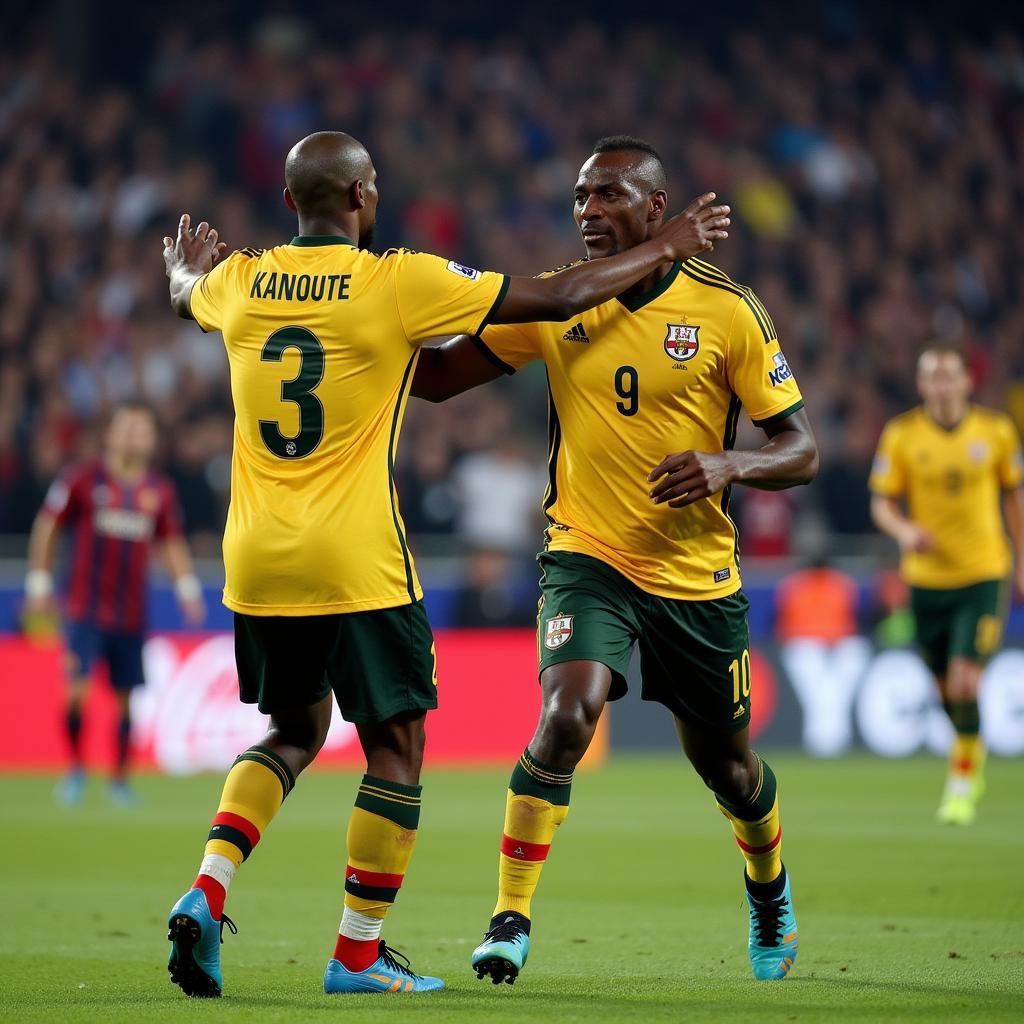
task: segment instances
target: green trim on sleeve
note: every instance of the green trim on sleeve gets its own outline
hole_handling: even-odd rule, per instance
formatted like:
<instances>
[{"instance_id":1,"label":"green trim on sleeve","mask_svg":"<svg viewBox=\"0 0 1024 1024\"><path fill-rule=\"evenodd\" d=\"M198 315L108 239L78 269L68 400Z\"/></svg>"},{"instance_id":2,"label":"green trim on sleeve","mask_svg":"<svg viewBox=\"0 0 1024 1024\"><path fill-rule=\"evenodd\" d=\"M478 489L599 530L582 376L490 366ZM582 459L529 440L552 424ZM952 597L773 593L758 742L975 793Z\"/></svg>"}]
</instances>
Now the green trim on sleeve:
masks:
<instances>
[{"instance_id":1,"label":"green trim on sleeve","mask_svg":"<svg viewBox=\"0 0 1024 1024\"><path fill-rule=\"evenodd\" d=\"M489 348L482 338L477 335L471 335L470 340L481 354L498 369L507 375L511 375L517 372L515 368L504 361Z\"/></svg>"},{"instance_id":2,"label":"green trim on sleeve","mask_svg":"<svg viewBox=\"0 0 1024 1024\"><path fill-rule=\"evenodd\" d=\"M753 420L754 425L762 429L766 429L775 426L804 407L804 401L801 397L797 402L785 409L767 418L760 420Z\"/></svg>"},{"instance_id":3,"label":"green trim on sleeve","mask_svg":"<svg viewBox=\"0 0 1024 1024\"><path fill-rule=\"evenodd\" d=\"M194 280L192 288L189 291L188 303L189 311L194 321L203 333L210 333L202 324L196 316L192 308L192 296L196 288L204 284L209 272Z\"/></svg>"},{"instance_id":4,"label":"green trim on sleeve","mask_svg":"<svg viewBox=\"0 0 1024 1024\"><path fill-rule=\"evenodd\" d=\"M476 337L480 335L489 323L491 318L497 311L500 307L506 295L510 285L510 279L509 275L503 275L503 282L492 304L475 333Z\"/></svg>"}]
</instances>

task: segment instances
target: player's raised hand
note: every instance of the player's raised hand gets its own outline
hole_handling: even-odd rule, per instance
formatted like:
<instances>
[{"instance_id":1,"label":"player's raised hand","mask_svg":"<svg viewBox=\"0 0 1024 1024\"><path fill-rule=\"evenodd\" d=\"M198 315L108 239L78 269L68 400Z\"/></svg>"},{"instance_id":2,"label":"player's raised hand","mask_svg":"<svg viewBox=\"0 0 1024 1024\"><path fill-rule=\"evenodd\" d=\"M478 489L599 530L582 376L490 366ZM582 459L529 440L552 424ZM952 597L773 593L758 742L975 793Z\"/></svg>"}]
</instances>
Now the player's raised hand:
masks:
<instances>
[{"instance_id":1,"label":"player's raised hand","mask_svg":"<svg viewBox=\"0 0 1024 1024\"><path fill-rule=\"evenodd\" d=\"M180 218L176 240L166 235L163 240L163 252L167 277L171 277L175 270L182 269L194 274L207 274L223 255L226 250L226 243L220 242L217 230L204 221L199 223L193 233L190 229L190 215L184 212Z\"/></svg>"},{"instance_id":2,"label":"player's raised hand","mask_svg":"<svg viewBox=\"0 0 1024 1024\"><path fill-rule=\"evenodd\" d=\"M717 453L687 451L667 456L647 477L648 484L659 481L649 493L655 504L667 503L672 508L681 508L719 492L735 480L735 471L729 451Z\"/></svg>"},{"instance_id":3,"label":"player's raised hand","mask_svg":"<svg viewBox=\"0 0 1024 1024\"><path fill-rule=\"evenodd\" d=\"M681 213L665 222L656 235L670 246L672 260L683 260L712 250L716 241L728 238L730 206L724 205L710 206L717 194L710 192L697 198Z\"/></svg>"}]
</instances>

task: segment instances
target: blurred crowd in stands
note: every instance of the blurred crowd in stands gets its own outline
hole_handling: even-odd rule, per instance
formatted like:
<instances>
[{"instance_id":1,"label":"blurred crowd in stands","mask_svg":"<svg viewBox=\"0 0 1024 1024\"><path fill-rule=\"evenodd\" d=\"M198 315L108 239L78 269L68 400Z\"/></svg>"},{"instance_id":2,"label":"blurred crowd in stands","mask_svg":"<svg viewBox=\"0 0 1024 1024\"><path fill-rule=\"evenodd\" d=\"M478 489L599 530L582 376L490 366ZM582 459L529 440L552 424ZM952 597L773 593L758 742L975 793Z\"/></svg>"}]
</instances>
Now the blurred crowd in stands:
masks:
<instances>
[{"instance_id":1,"label":"blurred crowd in stands","mask_svg":"<svg viewBox=\"0 0 1024 1024\"><path fill-rule=\"evenodd\" d=\"M1006 408L1024 426L1024 49L1020 36L1000 32L976 41L929 36L927 25L880 43L865 29L836 42L755 22L739 25L713 54L700 41L664 25L612 33L592 24L549 35L460 39L415 29L324 41L315 22L293 16L262 19L237 36L193 34L178 21L152 33L152 49L122 81L76 79L44 32L0 48L0 533L25 533L47 485L63 464L86 453L112 400L141 395L157 408L163 427L162 462L180 488L187 526L200 553L216 554L226 505L232 429L226 363L219 339L171 316L159 244L182 210L214 222L231 248L290 240L295 224L280 200L283 156L294 141L319 127L344 128L366 142L378 166L381 201L376 247L403 244L489 268L530 275L563 263L582 252L570 214L574 177L598 136L621 131L639 135L660 147L670 175L673 206L711 188L733 205L735 230L712 260L758 292L774 319L807 401L824 455L821 476L807 491L736 495L748 555L792 554L797 522L831 535L870 533L865 485L871 455L884 419L914 403L914 356L929 339L955 340L968 351L980 400ZM543 372L535 368L442 407L411 402L401 455L401 504L417 550L437 550L437 536L474 555L469 565L481 591L539 545L546 401ZM739 443L758 443L751 427Z\"/></svg>"}]
</instances>

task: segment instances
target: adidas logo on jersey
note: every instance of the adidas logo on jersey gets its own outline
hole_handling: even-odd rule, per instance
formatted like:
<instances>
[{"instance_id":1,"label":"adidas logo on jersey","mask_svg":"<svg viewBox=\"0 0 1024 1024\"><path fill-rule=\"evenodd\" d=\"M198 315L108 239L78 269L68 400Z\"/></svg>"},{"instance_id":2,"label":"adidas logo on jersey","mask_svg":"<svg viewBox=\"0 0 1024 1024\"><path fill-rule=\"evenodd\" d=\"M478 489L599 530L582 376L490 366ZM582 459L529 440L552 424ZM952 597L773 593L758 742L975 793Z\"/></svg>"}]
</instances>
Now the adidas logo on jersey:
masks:
<instances>
[{"instance_id":1,"label":"adidas logo on jersey","mask_svg":"<svg viewBox=\"0 0 1024 1024\"><path fill-rule=\"evenodd\" d=\"M563 334L562 340L574 342L590 344L590 340L583 326L582 321Z\"/></svg>"}]
</instances>

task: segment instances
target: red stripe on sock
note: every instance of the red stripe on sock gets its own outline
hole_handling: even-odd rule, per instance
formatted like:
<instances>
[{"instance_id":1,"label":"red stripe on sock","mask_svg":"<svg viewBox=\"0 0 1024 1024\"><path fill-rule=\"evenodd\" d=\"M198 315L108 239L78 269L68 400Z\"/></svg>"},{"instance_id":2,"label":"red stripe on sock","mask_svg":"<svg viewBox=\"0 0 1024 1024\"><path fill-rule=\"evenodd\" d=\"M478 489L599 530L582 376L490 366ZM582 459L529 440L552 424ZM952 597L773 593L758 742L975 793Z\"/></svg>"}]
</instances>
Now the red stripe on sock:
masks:
<instances>
[{"instance_id":1,"label":"red stripe on sock","mask_svg":"<svg viewBox=\"0 0 1024 1024\"><path fill-rule=\"evenodd\" d=\"M955 771L960 774L968 775L972 774L974 767L974 761L971 759L961 759L954 762L953 766Z\"/></svg>"},{"instance_id":2,"label":"red stripe on sock","mask_svg":"<svg viewBox=\"0 0 1024 1024\"><path fill-rule=\"evenodd\" d=\"M753 855L758 855L770 852L773 849L780 843L781 839L782 831L780 827L774 839L768 844L761 846L750 846L737 836L736 841L739 846L745 853Z\"/></svg>"},{"instance_id":3,"label":"red stripe on sock","mask_svg":"<svg viewBox=\"0 0 1024 1024\"><path fill-rule=\"evenodd\" d=\"M361 885L386 888L401 888L405 875L374 872L347 865L345 874L346 880L352 880ZM356 874L356 879L352 879L352 874Z\"/></svg>"},{"instance_id":4,"label":"red stripe on sock","mask_svg":"<svg viewBox=\"0 0 1024 1024\"><path fill-rule=\"evenodd\" d=\"M208 875L200 874L191 888L201 890L205 893L212 916L216 921L221 918L226 897L226 890L217 880Z\"/></svg>"},{"instance_id":5,"label":"red stripe on sock","mask_svg":"<svg viewBox=\"0 0 1024 1024\"><path fill-rule=\"evenodd\" d=\"M260 839L260 832L253 823L241 816L230 812L218 812L212 821L210 826L223 825L232 827L242 832L248 839L253 848L257 845Z\"/></svg>"},{"instance_id":6,"label":"red stripe on sock","mask_svg":"<svg viewBox=\"0 0 1024 1024\"><path fill-rule=\"evenodd\" d=\"M501 844L501 853L511 858L528 861L542 861L546 859L551 844L539 844L525 842L503 834Z\"/></svg>"},{"instance_id":7,"label":"red stripe on sock","mask_svg":"<svg viewBox=\"0 0 1024 1024\"><path fill-rule=\"evenodd\" d=\"M355 940L339 934L334 951L333 958L341 962L345 968L351 972L360 972L366 970L379 958L379 941L375 939L371 940Z\"/></svg>"}]
</instances>

